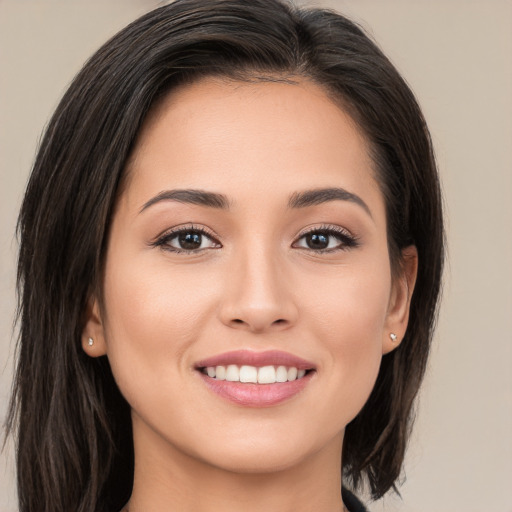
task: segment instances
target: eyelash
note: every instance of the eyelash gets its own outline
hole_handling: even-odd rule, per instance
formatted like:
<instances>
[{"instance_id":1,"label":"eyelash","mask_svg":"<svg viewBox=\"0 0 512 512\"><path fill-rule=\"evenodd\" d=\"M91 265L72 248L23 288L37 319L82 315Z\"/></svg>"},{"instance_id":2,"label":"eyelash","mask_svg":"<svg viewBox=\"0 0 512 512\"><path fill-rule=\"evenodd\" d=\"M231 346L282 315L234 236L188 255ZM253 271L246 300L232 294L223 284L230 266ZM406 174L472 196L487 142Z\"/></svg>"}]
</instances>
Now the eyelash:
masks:
<instances>
[{"instance_id":1,"label":"eyelash","mask_svg":"<svg viewBox=\"0 0 512 512\"><path fill-rule=\"evenodd\" d=\"M300 234L293 246L295 245L306 236L314 234L321 234L330 237L336 238L340 243L334 248L317 249L309 248L303 248L303 249L321 254L324 253L332 253L358 247L360 245L357 237L353 235L345 229L335 225L323 225L321 226L312 228Z\"/></svg>"},{"instance_id":2,"label":"eyelash","mask_svg":"<svg viewBox=\"0 0 512 512\"><path fill-rule=\"evenodd\" d=\"M338 226L332 225L325 225L312 228L300 234L296 241L292 245L292 247L304 249L316 253L332 253L358 247L360 245L357 237L351 234L346 230ZM155 247L159 247L167 251L179 254L196 254L208 248L201 248L190 250L169 246L170 242L181 234L190 233L198 234L207 238L217 246L212 248L220 248L222 246L212 233L201 227L190 225L171 230L162 235L149 245ZM307 247L297 247L297 243L305 237L313 234L321 234L330 237L334 237L340 242L338 246L331 248L315 249Z\"/></svg>"},{"instance_id":3,"label":"eyelash","mask_svg":"<svg viewBox=\"0 0 512 512\"><path fill-rule=\"evenodd\" d=\"M158 238L157 240L150 244L154 247L159 247L167 251L180 254L196 254L205 250L205 248L192 250L178 248L170 246L170 242L181 234L188 233L192 233L199 234L207 238L217 245L215 248L221 247L221 245L212 233L201 227L197 227L193 225L186 225L167 232Z\"/></svg>"}]
</instances>

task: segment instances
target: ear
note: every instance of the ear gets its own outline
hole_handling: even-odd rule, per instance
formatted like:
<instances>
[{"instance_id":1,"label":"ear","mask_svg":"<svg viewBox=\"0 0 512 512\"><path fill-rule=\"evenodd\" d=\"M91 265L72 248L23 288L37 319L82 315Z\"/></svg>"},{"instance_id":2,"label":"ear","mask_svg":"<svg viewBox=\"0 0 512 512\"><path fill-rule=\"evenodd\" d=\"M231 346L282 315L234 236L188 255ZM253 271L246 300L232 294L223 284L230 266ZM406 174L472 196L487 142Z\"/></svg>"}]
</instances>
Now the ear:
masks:
<instances>
[{"instance_id":1,"label":"ear","mask_svg":"<svg viewBox=\"0 0 512 512\"><path fill-rule=\"evenodd\" d=\"M107 351L107 346L105 341L104 328L98 301L94 296L91 296L87 305L85 317L85 324L82 333L81 339L84 352L91 357L97 357L106 355Z\"/></svg>"},{"instance_id":2,"label":"ear","mask_svg":"<svg viewBox=\"0 0 512 512\"><path fill-rule=\"evenodd\" d=\"M383 354L390 352L399 346L405 335L407 327L411 300L417 276L418 262L418 254L415 246L408 246L402 250L402 258L400 274L394 278L392 288L384 332L383 333L383 343L382 350Z\"/></svg>"}]
</instances>

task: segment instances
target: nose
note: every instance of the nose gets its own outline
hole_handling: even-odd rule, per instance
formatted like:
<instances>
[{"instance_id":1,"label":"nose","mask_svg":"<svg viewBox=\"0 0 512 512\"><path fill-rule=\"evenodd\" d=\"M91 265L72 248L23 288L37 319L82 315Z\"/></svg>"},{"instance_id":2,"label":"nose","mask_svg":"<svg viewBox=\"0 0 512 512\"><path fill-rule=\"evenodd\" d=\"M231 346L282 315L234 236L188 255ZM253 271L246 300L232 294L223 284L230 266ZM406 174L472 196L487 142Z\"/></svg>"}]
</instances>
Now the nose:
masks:
<instances>
[{"instance_id":1,"label":"nose","mask_svg":"<svg viewBox=\"0 0 512 512\"><path fill-rule=\"evenodd\" d=\"M225 284L225 291L220 310L220 317L222 322L229 327L256 333L285 330L296 323L298 316L298 311L291 292L293 287L287 277L283 267L284 263L274 252L261 247L255 249L253 244L252 250L246 250L234 257Z\"/></svg>"}]
</instances>

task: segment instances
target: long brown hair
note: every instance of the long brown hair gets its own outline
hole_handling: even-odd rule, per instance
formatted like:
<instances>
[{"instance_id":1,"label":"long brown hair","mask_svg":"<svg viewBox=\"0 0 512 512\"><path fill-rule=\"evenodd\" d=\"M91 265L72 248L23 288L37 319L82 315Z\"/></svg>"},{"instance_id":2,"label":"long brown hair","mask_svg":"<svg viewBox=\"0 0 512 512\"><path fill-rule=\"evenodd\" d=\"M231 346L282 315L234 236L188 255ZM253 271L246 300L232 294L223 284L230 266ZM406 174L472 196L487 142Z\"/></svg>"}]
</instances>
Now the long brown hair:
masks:
<instances>
[{"instance_id":1,"label":"long brown hair","mask_svg":"<svg viewBox=\"0 0 512 512\"><path fill-rule=\"evenodd\" d=\"M22 206L18 226L20 241L18 275L20 336L18 345L16 377L8 421L9 430L17 434L18 495L21 512L94 512L119 509L130 496L133 474L133 453L129 407L116 386L107 358L91 359L84 354L80 343L85 306L92 290L98 291L109 224L126 163L146 115L154 102L177 86L211 74L243 80L266 75L308 77L336 96L366 134L378 179L386 201L389 248L393 269L400 268L400 249L415 243L419 256L419 271L411 306L409 327L400 348L384 356L375 387L362 411L346 428L342 460L345 480L355 486L366 479L375 498L392 488L400 474L411 424L413 403L424 373L435 319L443 260L443 231L440 190L429 133L416 100L403 79L377 46L357 25L340 15L326 10L296 8L278 0L180 0L146 14L121 31L94 54L74 80L53 115L40 146Z\"/></svg>"}]
</instances>

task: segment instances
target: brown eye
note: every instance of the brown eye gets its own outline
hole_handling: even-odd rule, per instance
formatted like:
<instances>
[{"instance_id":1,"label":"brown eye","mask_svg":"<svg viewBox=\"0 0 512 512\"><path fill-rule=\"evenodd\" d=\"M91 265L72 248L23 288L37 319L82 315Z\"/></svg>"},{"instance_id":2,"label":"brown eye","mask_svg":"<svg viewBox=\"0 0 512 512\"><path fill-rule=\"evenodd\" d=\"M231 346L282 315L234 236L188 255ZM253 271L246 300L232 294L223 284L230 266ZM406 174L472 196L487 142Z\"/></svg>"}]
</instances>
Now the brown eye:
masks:
<instances>
[{"instance_id":1,"label":"brown eye","mask_svg":"<svg viewBox=\"0 0 512 512\"><path fill-rule=\"evenodd\" d=\"M197 232L183 232L178 234L176 238L179 248L185 250L195 250L201 248L203 235Z\"/></svg>"},{"instance_id":2,"label":"brown eye","mask_svg":"<svg viewBox=\"0 0 512 512\"><path fill-rule=\"evenodd\" d=\"M358 240L343 228L335 226L337 227L325 228L313 230L302 235L293 245L293 247L312 250L312 251L323 252L332 252L358 246Z\"/></svg>"},{"instance_id":3,"label":"brown eye","mask_svg":"<svg viewBox=\"0 0 512 512\"><path fill-rule=\"evenodd\" d=\"M310 233L304 237L306 245L311 249L325 249L329 247L329 234L323 233Z\"/></svg>"},{"instance_id":4,"label":"brown eye","mask_svg":"<svg viewBox=\"0 0 512 512\"><path fill-rule=\"evenodd\" d=\"M195 228L185 228L173 231L167 233L154 243L155 246L160 247L168 251L175 252L198 252L205 249L218 248L222 246L207 233L201 229Z\"/></svg>"}]
</instances>

